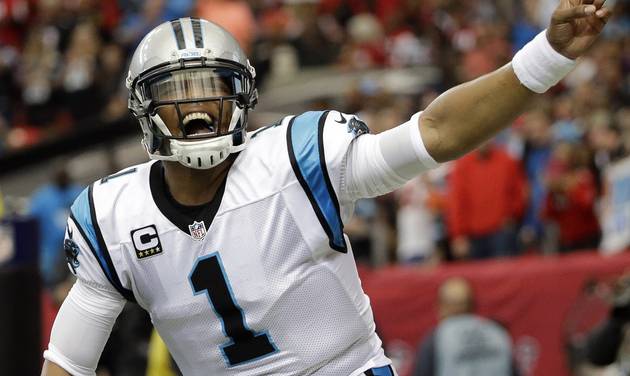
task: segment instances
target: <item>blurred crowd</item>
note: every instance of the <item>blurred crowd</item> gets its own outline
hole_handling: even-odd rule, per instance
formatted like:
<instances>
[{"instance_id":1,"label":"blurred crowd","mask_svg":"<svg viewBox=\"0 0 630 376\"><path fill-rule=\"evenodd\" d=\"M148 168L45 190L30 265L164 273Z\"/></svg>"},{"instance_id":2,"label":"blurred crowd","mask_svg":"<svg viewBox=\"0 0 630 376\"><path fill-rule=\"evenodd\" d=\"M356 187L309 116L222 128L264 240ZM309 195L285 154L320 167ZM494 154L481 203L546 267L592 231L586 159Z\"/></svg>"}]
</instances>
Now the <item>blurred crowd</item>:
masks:
<instances>
[{"instance_id":1,"label":"blurred crowd","mask_svg":"<svg viewBox=\"0 0 630 376\"><path fill-rule=\"evenodd\" d=\"M232 32L250 55L263 88L266 79L306 67L327 66L344 72L377 68L388 69L422 66L435 67L440 79L413 94L392 92L377 80L364 78L348 89L343 98L323 98L311 104L357 114L377 133L402 123L449 87L490 72L508 62L516 51L546 26L556 0L369 0L161 0L137 1L69 0L3 0L0 9L0 155L65 135L80 128L93 127L128 116L124 78L129 55L141 37L159 22L191 14L217 22ZM560 252L597 247L602 234L597 212L604 189L603 172L611 163L626 156L630 146L630 0L607 1L615 11L602 39L561 84L554 88L504 132L477 151L415 179L399 191L377 199L359 201L354 220L345 227L353 241L357 258L376 265L391 262L414 263L510 256L534 250Z\"/></svg>"},{"instance_id":2,"label":"blurred crowd","mask_svg":"<svg viewBox=\"0 0 630 376\"><path fill-rule=\"evenodd\" d=\"M541 98L508 129L476 151L417 178L398 191L383 197L358 202L355 219L347 227L359 258L371 264L385 264L394 261L407 264L434 263L449 260L473 260L540 252L547 254L598 249L602 238L602 202L607 190L605 173L612 164L628 156L630 146L630 1L608 3L616 12L603 37L563 82ZM346 98L344 110L359 114L376 133L402 122L414 112L425 107L440 93L456 84L476 78L507 63L515 51L545 27L557 2L552 0L504 1L447 1L400 2L388 12L377 7L374 17L362 14L350 18L347 28L350 34L359 17L372 18L372 35L380 35L369 42L344 45L339 63L357 69L368 62L387 67L428 63L442 71L438 84L425 88L417 95L402 98L394 92L383 92L375 82L361 82Z\"/></svg>"}]
</instances>

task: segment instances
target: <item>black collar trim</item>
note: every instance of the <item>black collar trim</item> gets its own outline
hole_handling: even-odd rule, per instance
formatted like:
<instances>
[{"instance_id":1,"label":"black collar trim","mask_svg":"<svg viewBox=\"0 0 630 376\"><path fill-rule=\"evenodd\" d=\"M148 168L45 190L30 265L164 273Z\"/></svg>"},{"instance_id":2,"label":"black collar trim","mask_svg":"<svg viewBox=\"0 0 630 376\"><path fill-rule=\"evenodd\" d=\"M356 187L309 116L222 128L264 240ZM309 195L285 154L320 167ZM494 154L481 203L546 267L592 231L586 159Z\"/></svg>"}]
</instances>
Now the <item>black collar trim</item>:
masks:
<instances>
[{"instance_id":1,"label":"black collar trim","mask_svg":"<svg viewBox=\"0 0 630 376\"><path fill-rule=\"evenodd\" d=\"M196 206L185 206L176 202L169 191L165 180L162 162L158 161L151 166L150 175L150 188L153 199L156 205L165 217L182 231L191 236L189 226L196 222L204 222L206 231L210 228L211 224L219 209L225 190L227 177L224 179L212 201L202 205Z\"/></svg>"}]
</instances>

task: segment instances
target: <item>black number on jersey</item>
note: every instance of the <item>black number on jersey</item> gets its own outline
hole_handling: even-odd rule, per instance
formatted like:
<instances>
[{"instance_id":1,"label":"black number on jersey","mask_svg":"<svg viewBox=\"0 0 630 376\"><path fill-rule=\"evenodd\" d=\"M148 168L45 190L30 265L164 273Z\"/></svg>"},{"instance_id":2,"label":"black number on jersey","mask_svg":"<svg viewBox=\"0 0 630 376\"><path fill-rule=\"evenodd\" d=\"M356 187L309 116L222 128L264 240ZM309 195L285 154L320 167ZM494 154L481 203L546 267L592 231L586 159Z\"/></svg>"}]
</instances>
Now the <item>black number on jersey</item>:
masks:
<instances>
[{"instance_id":1,"label":"black number on jersey","mask_svg":"<svg viewBox=\"0 0 630 376\"><path fill-rule=\"evenodd\" d=\"M248 328L243 311L236 301L224 271L222 263L218 254L214 253L197 260L189 277L195 295L206 293L211 305L222 324L225 334L231 340L219 346L229 366L234 366L246 362L259 359L274 353L277 349L266 333L257 333Z\"/></svg>"}]
</instances>

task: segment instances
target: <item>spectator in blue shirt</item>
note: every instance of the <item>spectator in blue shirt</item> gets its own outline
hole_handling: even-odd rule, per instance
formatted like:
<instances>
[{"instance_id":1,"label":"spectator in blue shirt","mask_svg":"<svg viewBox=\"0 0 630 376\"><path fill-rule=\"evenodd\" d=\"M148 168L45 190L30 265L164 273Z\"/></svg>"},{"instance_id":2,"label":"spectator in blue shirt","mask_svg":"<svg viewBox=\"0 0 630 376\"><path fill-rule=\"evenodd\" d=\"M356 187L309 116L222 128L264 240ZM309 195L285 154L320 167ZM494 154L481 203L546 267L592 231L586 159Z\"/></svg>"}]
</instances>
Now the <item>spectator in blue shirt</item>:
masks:
<instances>
[{"instance_id":1,"label":"spectator in blue shirt","mask_svg":"<svg viewBox=\"0 0 630 376\"><path fill-rule=\"evenodd\" d=\"M81 186L73 183L66 168L61 168L55 174L52 182L41 187L32 195L30 204L29 213L39 221L40 250L40 258L39 263L41 276L45 287L51 287L65 278L66 272L66 264L63 249L63 241L66 223L70 206L82 190Z\"/></svg>"}]
</instances>

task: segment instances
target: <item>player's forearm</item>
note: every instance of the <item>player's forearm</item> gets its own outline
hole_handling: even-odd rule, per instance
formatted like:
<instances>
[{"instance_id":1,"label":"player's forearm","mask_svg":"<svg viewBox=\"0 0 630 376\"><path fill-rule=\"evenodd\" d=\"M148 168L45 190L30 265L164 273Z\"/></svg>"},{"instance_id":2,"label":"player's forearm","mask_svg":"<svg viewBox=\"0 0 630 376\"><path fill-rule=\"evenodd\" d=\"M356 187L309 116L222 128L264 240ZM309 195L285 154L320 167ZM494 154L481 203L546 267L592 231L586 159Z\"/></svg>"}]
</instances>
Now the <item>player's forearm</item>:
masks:
<instances>
[{"instance_id":1,"label":"player's forearm","mask_svg":"<svg viewBox=\"0 0 630 376\"><path fill-rule=\"evenodd\" d=\"M71 374L66 371L62 368L54 363L46 360L44 363L41 376L71 376Z\"/></svg>"},{"instance_id":2,"label":"player's forearm","mask_svg":"<svg viewBox=\"0 0 630 376\"><path fill-rule=\"evenodd\" d=\"M443 162L454 159L468 152L494 135L499 131L509 125L520 113L524 111L536 94L522 85L512 69L511 64L509 64L487 75L455 87L446 92L432 102L422 114L419 120L420 131L427 150L432 157L439 162Z\"/></svg>"}]
</instances>

